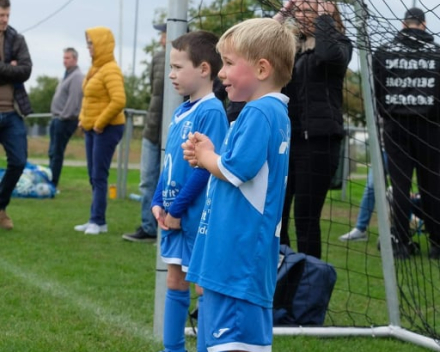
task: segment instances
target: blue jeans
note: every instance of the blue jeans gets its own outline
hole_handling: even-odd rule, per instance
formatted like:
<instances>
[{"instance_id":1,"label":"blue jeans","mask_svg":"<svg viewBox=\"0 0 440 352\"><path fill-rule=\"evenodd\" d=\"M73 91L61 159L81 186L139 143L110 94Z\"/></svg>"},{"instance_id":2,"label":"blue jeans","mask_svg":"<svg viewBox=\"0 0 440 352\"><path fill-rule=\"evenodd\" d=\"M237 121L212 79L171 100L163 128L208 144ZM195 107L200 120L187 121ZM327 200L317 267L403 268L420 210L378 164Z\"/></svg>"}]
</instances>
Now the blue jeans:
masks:
<instances>
[{"instance_id":1,"label":"blue jeans","mask_svg":"<svg viewBox=\"0 0 440 352\"><path fill-rule=\"evenodd\" d=\"M109 171L111 165L111 161L117 145L122 137L124 129L124 125L110 125L105 128L103 132L99 134L92 130L85 132L85 143L89 181L92 187L92 197L91 212L89 222L99 225L107 224L105 216L107 204L108 181Z\"/></svg>"},{"instance_id":2,"label":"blue jeans","mask_svg":"<svg viewBox=\"0 0 440 352\"><path fill-rule=\"evenodd\" d=\"M59 181L63 164L64 157L64 153L68 142L71 137L76 130L78 125L78 119L69 120L57 118L52 118L49 129L50 141L48 153L49 159L49 167L52 172L52 181L57 188Z\"/></svg>"},{"instance_id":3,"label":"blue jeans","mask_svg":"<svg viewBox=\"0 0 440 352\"><path fill-rule=\"evenodd\" d=\"M151 211L151 204L157 185L160 173L160 160L161 152L159 144L154 144L144 137L142 140L141 169L141 182L139 187L142 194L142 207L141 211L142 221L141 225L144 231L149 234L155 236L157 233L157 222Z\"/></svg>"},{"instance_id":4,"label":"blue jeans","mask_svg":"<svg viewBox=\"0 0 440 352\"><path fill-rule=\"evenodd\" d=\"M367 180L363 195L360 206L360 211L358 215L356 227L359 230L363 232L367 230L375 205L375 200L373 178L373 170L371 167L368 173ZM388 172L387 167L387 157L385 152L383 150L383 157L385 168L385 174L389 173Z\"/></svg>"},{"instance_id":5,"label":"blue jeans","mask_svg":"<svg viewBox=\"0 0 440 352\"><path fill-rule=\"evenodd\" d=\"M2 144L5 150L7 158L7 169L0 183L0 210L5 210L10 201L11 195L22 173L27 161L27 133L23 118L14 111L11 112L0 113L0 144Z\"/></svg>"}]
</instances>

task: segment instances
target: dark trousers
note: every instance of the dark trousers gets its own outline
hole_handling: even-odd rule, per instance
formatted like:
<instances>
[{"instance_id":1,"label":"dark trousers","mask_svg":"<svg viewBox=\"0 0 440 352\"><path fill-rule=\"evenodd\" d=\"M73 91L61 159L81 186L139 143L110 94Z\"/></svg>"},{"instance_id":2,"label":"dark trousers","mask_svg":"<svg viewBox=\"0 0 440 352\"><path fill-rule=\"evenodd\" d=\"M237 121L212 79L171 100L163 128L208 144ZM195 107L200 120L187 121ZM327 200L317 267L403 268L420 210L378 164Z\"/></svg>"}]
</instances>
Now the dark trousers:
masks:
<instances>
[{"instance_id":1,"label":"dark trousers","mask_svg":"<svg viewBox=\"0 0 440 352\"><path fill-rule=\"evenodd\" d=\"M321 232L320 223L321 213L330 184L338 166L341 141L330 137L320 137L310 138L306 140L301 137L294 138L292 140L288 182L286 192L285 203L284 203L280 243L285 244L290 244L288 229L289 218L292 201L294 198L294 217L298 251L319 258L321 257Z\"/></svg>"},{"instance_id":2,"label":"dark trousers","mask_svg":"<svg viewBox=\"0 0 440 352\"><path fill-rule=\"evenodd\" d=\"M392 220L398 239L406 243L410 242L409 225L411 206L410 192L412 185L413 170L416 170L418 187L421 198L421 207L423 211L426 229L430 235L430 241L440 245L440 128L435 124L429 122L420 116L405 117L386 119L384 125L384 135L385 149L388 156L388 166L393 191L392 214Z\"/></svg>"},{"instance_id":3,"label":"dark trousers","mask_svg":"<svg viewBox=\"0 0 440 352\"><path fill-rule=\"evenodd\" d=\"M0 210L4 210L10 202L11 195L22 173L27 161L27 131L22 117L15 112L8 112L6 113L0 113L0 144L2 144L5 150L7 158L7 169L0 183Z\"/></svg>"},{"instance_id":4,"label":"dark trousers","mask_svg":"<svg viewBox=\"0 0 440 352\"><path fill-rule=\"evenodd\" d=\"M111 165L111 161L117 145L122 137L124 129L124 125L110 125L105 128L103 132L99 134L92 130L85 132L85 138L86 152L89 180L92 187L92 197L91 212L89 222L99 225L107 224L105 216L107 204L108 181L109 171Z\"/></svg>"},{"instance_id":5,"label":"dark trousers","mask_svg":"<svg viewBox=\"0 0 440 352\"><path fill-rule=\"evenodd\" d=\"M50 141L48 153L49 159L49 166L52 172L52 181L57 188L59 181L63 164L65 150L69 140L73 134L76 130L78 125L78 119L69 120L57 118L53 118L50 123L49 131L50 137Z\"/></svg>"}]
</instances>

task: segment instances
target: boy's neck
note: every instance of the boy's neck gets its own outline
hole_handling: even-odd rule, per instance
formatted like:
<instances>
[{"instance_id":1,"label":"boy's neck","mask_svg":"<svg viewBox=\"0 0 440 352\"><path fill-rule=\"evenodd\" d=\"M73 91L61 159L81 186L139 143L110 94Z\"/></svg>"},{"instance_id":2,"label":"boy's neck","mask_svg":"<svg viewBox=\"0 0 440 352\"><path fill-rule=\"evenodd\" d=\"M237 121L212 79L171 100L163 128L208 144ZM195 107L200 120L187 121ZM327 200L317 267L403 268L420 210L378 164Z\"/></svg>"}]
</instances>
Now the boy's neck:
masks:
<instances>
[{"instance_id":1,"label":"boy's neck","mask_svg":"<svg viewBox=\"0 0 440 352\"><path fill-rule=\"evenodd\" d=\"M269 81L263 81L265 82L260 82L258 89L255 91L252 97L249 101L253 101L258 99L268 94L275 93L280 93L282 88L273 84Z\"/></svg>"},{"instance_id":2,"label":"boy's neck","mask_svg":"<svg viewBox=\"0 0 440 352\"><path fill-rule=\"evenodd\" d=\"M202 98L213 92L213 81L209 80L209 82L207 79L207 81L200 85L198 89L192 94L191 94L189 99L191 103L192 102Z\"/></svg>"}]
</instances>

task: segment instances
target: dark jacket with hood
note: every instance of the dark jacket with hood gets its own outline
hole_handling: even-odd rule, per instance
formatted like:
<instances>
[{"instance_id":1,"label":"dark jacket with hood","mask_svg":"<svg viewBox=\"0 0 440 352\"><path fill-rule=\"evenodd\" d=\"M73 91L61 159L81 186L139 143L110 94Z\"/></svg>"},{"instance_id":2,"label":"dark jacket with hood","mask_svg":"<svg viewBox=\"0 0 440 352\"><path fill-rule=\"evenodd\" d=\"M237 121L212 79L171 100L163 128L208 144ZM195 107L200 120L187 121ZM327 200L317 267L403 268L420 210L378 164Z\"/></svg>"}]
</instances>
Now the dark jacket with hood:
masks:
<instances>
[{"instance_id":1,"label":"dark jacket with hood","mask_svg":"<svg viewBox=\"0 0 440 352\"><path fill-rule=\"evenodd\" d=\"M335 28L335 23L332 17L328 15L321 15L315 21L315 48L299 52L296 56L292 79L282 91L290 98L288 110L292 125L292 138L304 138L329 136L341 139L344 134L343 128L342 95L344 77L352 55L352 42Z\"/></svg>"},{"instance_id":2,"label":"dark jacket with hood","mask_svg":"<svg viewBox=\"0 0 440 352\"><path fill-rule=\"evenodd\" d=\"M422 116L432 121L440 121L440 46L435 43L432 35L423 30L414 28L405 28L399 32L393 40L382 46L375 52L373 62L375 82L375 91L379 113L386 119L390 117Z\"/></svg>"},{"instance_id":3,"label":"dark jacket with hood","mask_svg":"<svg viewBox=\"0 0 440 352\"><path fill-rule=\"evenodd\" d=\"M24 37L20 34L18 34L16 30L10 26L8 26L4 34L4 61L0 61L0 85L8 84L13 85L14 91L14 102L18 113L24 116L26 116L32 113L31 105L23 83L29 79L32 69L32 62ZM10 61L17 61L17 66L10 65Z\"/></svg>"}]
</instances>

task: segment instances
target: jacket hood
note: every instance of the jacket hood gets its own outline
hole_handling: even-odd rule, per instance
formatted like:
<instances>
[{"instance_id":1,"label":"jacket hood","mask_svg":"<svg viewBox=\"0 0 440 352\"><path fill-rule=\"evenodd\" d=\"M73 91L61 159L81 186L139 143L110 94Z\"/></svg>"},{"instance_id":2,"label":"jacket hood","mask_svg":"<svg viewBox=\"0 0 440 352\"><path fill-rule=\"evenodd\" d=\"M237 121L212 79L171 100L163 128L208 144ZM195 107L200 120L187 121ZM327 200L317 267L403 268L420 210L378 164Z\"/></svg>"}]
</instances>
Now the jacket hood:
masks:
<instances>
[{"instance_id":1,"label":"jacket hood","mask_svg":"<svg viewBox=\"0 0 440 352\"><path fill-rule=\"evenodd\" d=\"M110 29L106 27L94 27L86 30L86 33L90 40L93 44L93 48L94 52L92 62L94 67L100 67L107 63L111 61L115 61L114 56L115 40L113 35Z\"/></svg>"},{"instance_id":2,"label":"jacket hood","mask_svg":"<svg viewBox=\"0 0 440 352\"><path fill-rule=\"evenodd\" d=\"M419 47L424 45L427 43L434 43L434 37L430 34L423 30L414 28L405 28L398 33L396 39L401 42L405 45L411 47Z\"/></svg>"}]
</instances>

